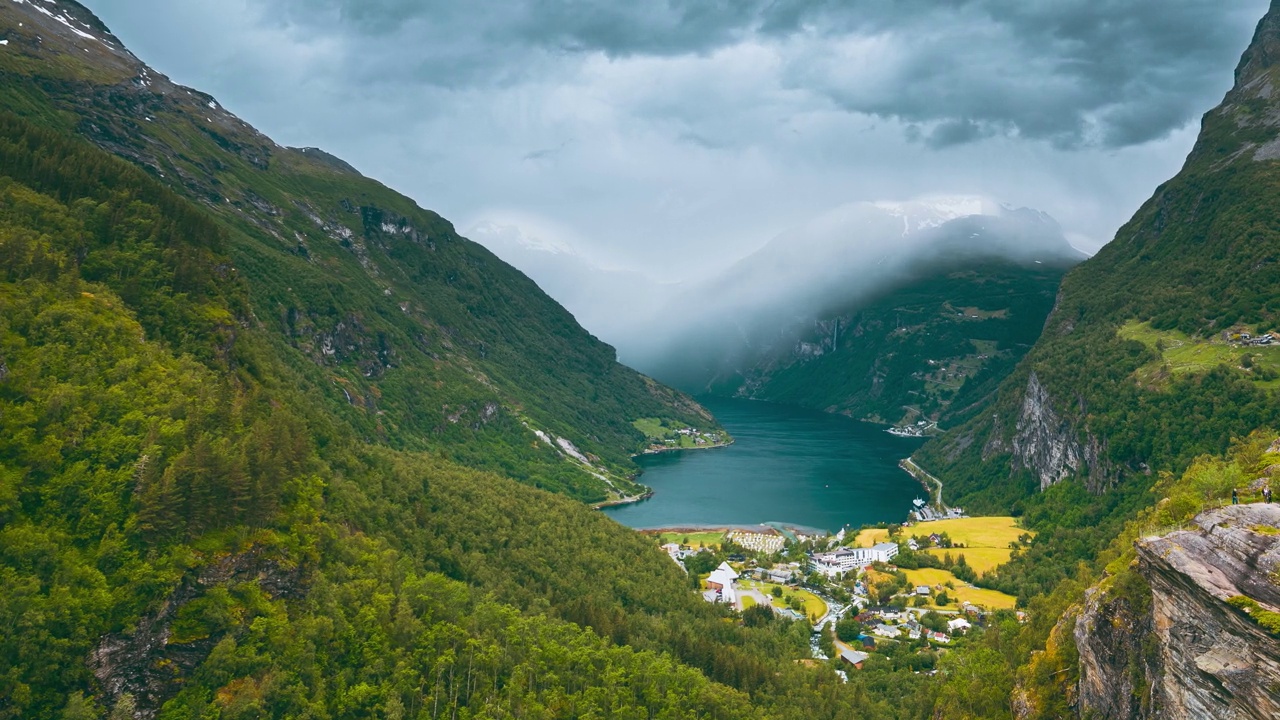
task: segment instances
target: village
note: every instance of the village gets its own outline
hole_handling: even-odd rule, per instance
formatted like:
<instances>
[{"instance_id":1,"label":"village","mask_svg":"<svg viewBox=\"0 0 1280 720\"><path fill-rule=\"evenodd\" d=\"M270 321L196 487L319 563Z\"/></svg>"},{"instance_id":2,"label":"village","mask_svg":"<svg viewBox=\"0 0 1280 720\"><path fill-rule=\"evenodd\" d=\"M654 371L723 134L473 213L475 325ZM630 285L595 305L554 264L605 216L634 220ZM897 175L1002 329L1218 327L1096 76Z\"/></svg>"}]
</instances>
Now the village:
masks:
<instances>
[{"instance_id":1,"label":"village","mask_svg":"<svg viewBox=\"0 0 1280 720\"><path fill-rule=\"evenodd\" d=\"M733 443L732 437L725 431L707 431L684 425L674 421L657 418L644 418L633 422L633 426L646 435L646 445L640 454L652 454L678 450L705 449L724 447Z\"/></svg>"},{"instance_id":2,"label":"village","mask_svg":"<svg viewBox=\"0 0 1280 720\"><path fill-rule=\"evenodd\" d=\"M841 675L862 669L866 663L908 652L919 672L930 673L938 655L967 642L970 632L979 632L995 618L1011 617L1025 623L1026 615L1016 609L1015 598L977 584L982 576L1007 561L1014 549L1031 538L1009 517L953 518L842 530L834 534L804 532L774 524L747 528L651 531L674 562L682 568L707 602L729 606L746 622L761 612L792 622L804 622L811 627L811 662L830 662ZM946 518L945 511L929 514Z\"/></svg>"}]
</instances>

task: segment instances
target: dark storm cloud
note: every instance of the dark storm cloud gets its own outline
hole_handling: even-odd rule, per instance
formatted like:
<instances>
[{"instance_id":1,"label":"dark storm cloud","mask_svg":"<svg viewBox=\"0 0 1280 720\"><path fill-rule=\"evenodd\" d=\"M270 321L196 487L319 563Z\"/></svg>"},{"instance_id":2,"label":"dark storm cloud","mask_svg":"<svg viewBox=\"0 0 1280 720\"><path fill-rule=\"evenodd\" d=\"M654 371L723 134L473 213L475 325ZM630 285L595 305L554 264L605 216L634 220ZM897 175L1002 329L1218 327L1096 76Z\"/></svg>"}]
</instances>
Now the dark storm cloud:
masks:
<instances>
[{"instance_id":1,"label":"dark storm cloud","mask_svg":"<svg viewBox=\"0 0 1280 720\"><path fill-rule=\"evenodd\" d=\"M255 0L293 24L352 34L362 52L352 71L376 82L411 72L415 79L454 89L507 84L538 75L568 56L597 53L612 57L701 55L747 41L775 45L782 54L784 79L788 86L817 94L844 111L894 119L919 126L921 139L932 147L947 147L1001 134L1051 142L1058 147L1134 145L1163 137L1201 112L1204 93L1240 51L1238 26L1256 18L1257 3L1225 4L1218 0L677 0L632 3L609 0L493 0L465 3L442 0ZM873 49L859 53L859 43L875 41Z\"/></svg>"}]
</instances>

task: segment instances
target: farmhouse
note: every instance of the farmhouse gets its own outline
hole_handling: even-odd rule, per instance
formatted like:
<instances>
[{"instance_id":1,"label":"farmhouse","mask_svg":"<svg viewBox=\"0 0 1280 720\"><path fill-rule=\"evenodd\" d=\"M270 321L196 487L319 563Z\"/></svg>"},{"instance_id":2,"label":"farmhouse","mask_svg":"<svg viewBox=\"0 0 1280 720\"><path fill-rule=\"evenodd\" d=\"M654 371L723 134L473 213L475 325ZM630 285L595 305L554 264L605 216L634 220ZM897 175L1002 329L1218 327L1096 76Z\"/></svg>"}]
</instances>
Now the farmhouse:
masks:
<instances>
[{"instance_id":1,"label":"farmhouse","mask_svg":"<svg viewBox=\"0 0 1280 720\"><path fill-rule=\"evenodd\" d=\"M901 632L898 627L884 624L879 624L871 631L876 635L887 638L896 638L900 636Z\"/></svg>"},{"instance_id":2,"label":"farmhouse","mask_svg":"<svg viewBox=\"0 0 1280 720\"><path fill-rule=\"evenodd\" d=\"M840 653L840 659L858 669L862 669L862 663L866 661L869 657L868 653L864 652L848 649Z\"/></svg>"}]
</instances>

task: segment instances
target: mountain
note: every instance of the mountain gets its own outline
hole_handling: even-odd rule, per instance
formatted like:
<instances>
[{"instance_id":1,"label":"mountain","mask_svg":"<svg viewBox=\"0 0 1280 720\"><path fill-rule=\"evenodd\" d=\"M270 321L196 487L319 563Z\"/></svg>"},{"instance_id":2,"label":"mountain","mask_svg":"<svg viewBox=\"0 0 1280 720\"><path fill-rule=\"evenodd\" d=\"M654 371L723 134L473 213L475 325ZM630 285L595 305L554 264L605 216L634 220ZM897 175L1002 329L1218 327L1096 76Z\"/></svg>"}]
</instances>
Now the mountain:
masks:
<instances>
[{"instance_id":1,"label":"mountain","mask_svg":"<svg viewBox=\"0 0 1280 720\"><path fill-rule=\"evenodd\" d=\"M1280 358L1270 336L1278 322L1280 167L1280 123L1274 90L1280 75L1280 2L1273 2L1236 70L1235 84L1218 107L1205 114L1198 140L1179 174L1161 186L1103 250L1068 273L1042 336L987 406L973 418L923 446L913 459L943 481L947 500L973 511L1011 508L1036 535L1008 564L980 579L982 585L1017 594L1033 619L1010 636L986 639L988 656L948 683L956 688L986 686L1014 718L1106 717L1111 718L1274 717L1280 665L1279 516L1264 499L1263 488L1277 489L1280 466Z\"/></svg>"},{"instance_id":2,"label":"mountain","mask_svg":"<svg viewBox=\"0 0 1280 720\"><path fill-rule=\"evenodd\" d=\"M133 58L88 10L72 1L0 3L0 624L0 718L516 717L829 718L890 713L826 668L806 668L809 627L768 618L753 627L692 593L689 578L648 540L571 498L530 486L541 483L584 496L582 461L565 459L573 446L597 468L626 468L631 419L651 412L700 419L696 404L622 367L526 278L453 233L448 223L318 151L280 148L195 91L174 86Z\"/></svg>"},{"instance_id":3,"label":"mountain","mask_svg":"<svg viewBox=\"0 0 1280 720\"><path fill-rule=\"evenodd\" d=\"M1219 107L1205 115L1201 134L1179 175L1162 185L1104 249L1068 274L1043 336L999 393L997 403L974 420L921 450L917 460L949 475L956 497L982 509L1004 506L1068 478L1081 479L1094 493L1130 484L1147 485L1152 472L1183 469L1196 455L1224 453L1231 439L1280 420L1280 405L1274 392L1280 364L1271 349L1241 347L1231 339L1241 333L1260 334L1276 329L1280 308L1274 288L1280 279L1280 231L1275 222L1277 167L1274 149L1279 123L1273 115L1276 35L1274 11L1263 24L1236 72L1236 84Z\"/></svg>"},{"instance_id":4,"label":"mountain","mask_svg":"<svg viewBox=\"0 0 1280 720\"><path fill-rule=\"evenodd\" d=\"M174 84L136 59L87 11L74 3L5 3L0 13L7 41L0 56L3 108L51 128L71 132L136 165L216 217L228 261L218 281L240 280L247 288L243 306L216 322L228 336L223 360L233 363L234 343L245 327L265 331L305 368L303 382L367 439L409 449L446 450L455 459L593 502L636 493L630 455L644 446L633 420L658 416L693 425L714 426L714 420L694 402L616 363L614 349L596 340L531 281L480 246L459 236L448 222L320 150L283 148L228 112L213 97ZM113 284L126 293L126 277Z\"/></svg>"},{"instance_id":5,"label":"mountain","mask_svg":"<svg viewBox=\"0 0 1280 720\"><path fill-rule=\"evenodd\" d=\"M776 239L676 305L690 308L684 329L655 352L661 355L637 362L649 372L686 390L773 400L884 422L921 418L944 421L980 403L1038 337L1065 269L1084 258L1067 243L1055 221L1039 212L1006 208L981 198L959 197L902 203L858 203L844 206Z\"/></svg>"},{"instance_id":6,"label":"mountain","mask_svg":"<svg viewBox=\"0 0 1280 720\"><path fill-rule=\"evenodd\" d=\"M880 423L911 424L924 421L950 426L982 404L1037 339L1054 302L1057 286L1066 269L1065 263L1027 264L992 259L939 264L897 287L823 314L805 326L786 328L765 352L752 358L727 378L718 378L709 385L712 392L814 408Z\"/></svg>"}]
</instances>

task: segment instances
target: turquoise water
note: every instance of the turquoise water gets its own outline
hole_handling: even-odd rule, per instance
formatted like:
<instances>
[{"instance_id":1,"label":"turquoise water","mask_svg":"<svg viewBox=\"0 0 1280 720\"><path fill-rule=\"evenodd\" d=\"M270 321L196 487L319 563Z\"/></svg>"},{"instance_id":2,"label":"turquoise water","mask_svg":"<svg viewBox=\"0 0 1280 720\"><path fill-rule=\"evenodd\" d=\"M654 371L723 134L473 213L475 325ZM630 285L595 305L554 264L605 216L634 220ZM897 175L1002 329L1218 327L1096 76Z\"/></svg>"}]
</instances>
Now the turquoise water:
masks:
<instances>
[{"instance_id":1,"label":"turquoise water","mask_svg":"<svg viewBox=\"0 0 1280 720\"><path fill-rule=\"evenodd\" d=\"M640 480L656 492L648 501L603 510L623 524L637 528L695 525L728 525L776 522L835 531L842 526L905 521L913 498L924 495L922 486L896 465L922 444L921 440L893 437L877 426L819 412L755 401L711 399L701 401L736 439L735 445L722 449L684 451L639 457L644 472Z\"/></svg>"}]
</instances>

